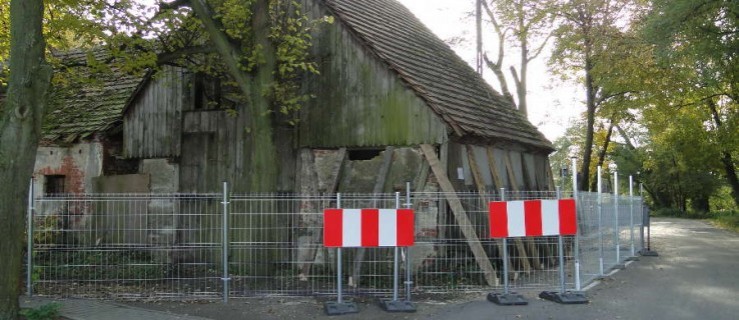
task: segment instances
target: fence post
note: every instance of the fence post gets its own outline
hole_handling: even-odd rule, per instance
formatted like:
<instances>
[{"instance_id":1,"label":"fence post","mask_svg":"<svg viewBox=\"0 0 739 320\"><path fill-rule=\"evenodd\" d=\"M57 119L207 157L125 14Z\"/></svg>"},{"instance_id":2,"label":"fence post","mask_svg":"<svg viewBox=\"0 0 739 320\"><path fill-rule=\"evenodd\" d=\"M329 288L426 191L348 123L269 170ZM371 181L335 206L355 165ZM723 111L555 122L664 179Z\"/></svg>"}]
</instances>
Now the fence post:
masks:
<instances>
[{"instance_id":1,"label":"fence post","mask_svg":"<svg viewBox=\"0 0 739 320\"><path fill-rule=\"evenodd\" d=\"M645 236L644 231L645 226L644 221L645 221L644 216L644 206L643 187L643 183L640 183L639 188L640 202L639 209L641 221L640 226L640 254L645 248Z\"/></svg>"},{"instance_id":2,"label":"fence post","mask_svg":"<svg viewBox=\"0 0 739 320\"><path fill-rule=\"evenodd\" d=\"M602 168L600 165L597 169L597 201L598 223L599 253L599 276L602 277L604 276L604 265L603 248L604 244L603 239L602 213L602 207L603 203L602 194Z\"/></svg>"},{"instance_id":3,"label":"fence post","mask_svg":"<svg viewBox=\"0 0 739 320\"><path fill-rule=\"evenodd\" d=\"M574 249L575 271L575 291L581 291L580 264L580 260L579 243L580 239L579 235L580 233L580 229L579 224L577 230L575 237ZM579 201L579 197L577 185L578 184L577 175L577 160L574 156L572 159L571 157L573 192L573 198L575 199L576 207L576 213L578 224L580 220L579 210L581 210Z\"/></svg>"},{"instance_id":4,"label":"fence post","mask_svg":"<svg viewBox=\"0 0 739 320\"><path fill-rule=\"evenodd\" d=\"M502 238L503 250L503 271L504 291L504 295L509 295L509 279L508 274L509 270L508 259L508 247L507 238ZM500 201L506 201L505 192L505 188L500 188Z\"/></svg>"},{"instance_id":5,"label":"fence post","mask_svg":"<svg viewBox=\"0 0 739 320\"><path fill-rule=\"evenodd\" d=\"M230 281L228 264L229 266L229 218L228 207L229 203L228 198L228 186L226 181L223 181L223 188L222 203L223 209L222 226L222 255L223 273L222 277L223 285L223 303L228 303L229 297L229 281Z\"/></svg>"},{"instance_id":6,"label":"fence post","mask_svg":"<svg viewBox=\"0 0 739 320\"><path fill-rule=\"evenodd\" d=\"M399 247L395 245L394 250L393 275L393 301L398 301L399 274ZM395 208L398 209L400 208L400 192L395 192Z\"/></svg>"},{"instance_id":7,"label":"fence post","mask_svg":"<svg viewBox=\"0 0 739 320\"><path fill-rule=\"evenodd\" d=\"M620 212L619 203L618 176L617 169L614 169L613 175L614 177L613 181L614 185L614 189L613 193L614 199L614 220L615 228L614 235L616 254L616 260L614 268L621 269L626 267L621 263L620 250L620 217L619 210Z\"/></svg>"},{"instance_id":8,"label":"fence post","mask_svg":"<svg viewBox=\"0 0 739 320\"><path fill-rule=\"evenodd\" d=\"M33 177L30 181L29 186L28 202L27 211L27 257L26 276L27 296L31 297L33 294L32 274L33 266L33 233L34 227L33 223L34 203L34 182Z\"/></svg>"},{"instance_id":9,"label":"fence post","mask_svg":"<svg viewBox=\"0 0 739 320\"><path fill-rule=\"evenodd\" d=\"M406 249L406 279L405 283L406 287L406 301L409 302L411 301L411 287L413 283L412 278L411 266L412 268L411 259L411 248L409 245ZM408 209L412 209L411 196L411 183L407 181L406 186L406 200L405 207ZM415 226L414 231L415 233Z\"/></svg>"},{"instance_id":10,"label":"fence post","mask_svg":"<svg viewBox=\"0 0 739 320\"><path fill-rule=\"evenodd\" d=\"M635 247L634 224L634 205L633 182L633 175L629 175L629 182L630 216L630 253L631 257L636 257L635 251Z\"/></svg>"}]
</instances>

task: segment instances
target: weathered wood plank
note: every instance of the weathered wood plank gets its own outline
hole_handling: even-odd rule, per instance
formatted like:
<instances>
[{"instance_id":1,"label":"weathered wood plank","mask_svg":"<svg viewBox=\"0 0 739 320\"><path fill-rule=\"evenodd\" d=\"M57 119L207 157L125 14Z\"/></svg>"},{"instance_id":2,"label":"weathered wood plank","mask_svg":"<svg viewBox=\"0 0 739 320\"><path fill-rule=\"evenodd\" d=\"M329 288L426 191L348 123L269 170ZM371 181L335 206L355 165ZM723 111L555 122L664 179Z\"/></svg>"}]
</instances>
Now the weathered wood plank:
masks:
<instances>
[{"instance_id":1,"label":"weathered wood plank","mask_svg":"<svg viewBox=\"0 0 739 320\"><path fill-rule=\"evenodd\" d=\"M476 232L472 226L472 224L467 215L447 175L445 170L441 165L432 145L422 144L421 148L425 156L447 199L460 229L467 240L472 251L476 261L482 270L487 284L493 286L499 283L496 272L482 246Z\"/></svg>"},{"instance_id":2,"label":"weathered wood plank","mask_svg":"<svg viewBox=\"0 0 739 320\"><path fill-rule=\"evenodd\" d=\"M496 188L505 188L505 186L500 177L498 169L495 160L493 149L492 147L487 147L486 150L488 158L488 165L489 165L493 180Z\"/></svg>"}]
</instances>

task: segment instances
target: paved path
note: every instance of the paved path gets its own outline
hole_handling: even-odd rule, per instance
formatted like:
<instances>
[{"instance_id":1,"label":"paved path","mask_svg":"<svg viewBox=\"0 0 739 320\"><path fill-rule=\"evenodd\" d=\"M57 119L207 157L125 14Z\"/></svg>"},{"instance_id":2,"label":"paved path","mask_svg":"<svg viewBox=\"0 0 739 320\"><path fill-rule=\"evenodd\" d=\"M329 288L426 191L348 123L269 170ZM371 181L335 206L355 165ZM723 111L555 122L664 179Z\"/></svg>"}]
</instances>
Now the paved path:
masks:
<instances>
[{"instance_id":1,"label":"paved path","mask_svg":"<svg viewBox=\"0 0 739 320\"><path fill-rule=\"evenodd\" d=\"M94 300L78 299L54 299L39 297L20 297L20 302L22 307L38 307L50 303L57 302L61 304L60 313L63 317L72 320L128 320L132 319L137 320L208 320L208 318L174 314L165 312L144 309L108 302Z\"/></svg>"},{"instance_id":2,"label":"paved path","mask_svg":"<svg viewBox=\"0 0 739 320\"><path fill-rule=\"evenodd\" d=\"M739 234L717 229L703 221L674 219L653 219L653 249L659 253L659 257L641 257L639 261L631 264L624 270L617 272L587 293L591 301L589 305L559 305L528 296L531 305L523 307L508 307L498 306L482 300L444 307L428 319L637 319L663 319L678 320L682 319L729 320L739 319Z\"/></svg>"}]
</instances>

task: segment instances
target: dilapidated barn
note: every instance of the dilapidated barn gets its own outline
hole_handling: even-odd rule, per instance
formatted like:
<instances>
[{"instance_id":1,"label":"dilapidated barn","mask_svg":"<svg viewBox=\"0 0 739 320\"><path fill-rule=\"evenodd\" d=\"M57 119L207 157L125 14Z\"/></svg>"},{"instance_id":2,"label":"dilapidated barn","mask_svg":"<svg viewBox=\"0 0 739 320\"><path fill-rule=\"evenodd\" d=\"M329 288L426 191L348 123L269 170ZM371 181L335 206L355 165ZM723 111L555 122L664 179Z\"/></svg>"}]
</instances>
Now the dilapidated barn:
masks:
<instances>
[{"instance_id":1,"label":"dilapidated barn","mask_svg":"<svg viewBox=\"0 0 739 320\"><path fill-rule=\"evenodd\" d=\"M510 190L546 190L552 187L547 156L553 150L550 143L441 40L395 0L327 0L323 1L303 1L306 13L314 18L330 15L336 17L336 23L323 26L314 36L313 56L319 63L320 74L305 80L303 89L315 96L302 109L297 128L280 127L275 134L280 156L280 176L277 191L346 192L381 192L394 190L411 180L414 187L423 185L431 153L423 153L424 145L438 157L439 167L432 170L435 175L443 173L456 191L506 188ZM221 181L231 181L236 192L249 192L241 181L249 180L249 172L244 172L243 155L251 152L246 114L231 116L219 104L213 81L204 81L197 75L180 68L167 67L159 75L144 82L126 108L123 117L124 157L146 163L158 159L166 159L178 192L210 192L219 190ZM314 171L322 181L311 181Z\"/></svg>"},{"instance_id":2,"label":"dilapidated barn","mask_svg":"<svg viewBox=\"0 0 739 320\"><path fill-rule=\"evenodd\" d=\"M324 25L313 33L312 57L318 62L320 75L305 76L302 89L315 97L302 107L296 125L275 128L279 174L276 191L308 194L346 192L378 193L403 190L409 181L413 191L446 192L506 190L552 190L553 183L547 155L554 150L544 136L408 10L395 0L302 0L303 11L311 17L335 16L336 23ZM220 191L223 181L229 181L234 193L249 193L250 172L245 164L248 154L260 152L252 147L247 113L230 113L223 102L220 81L181 67L168 66L142 77L122 76L119 80L103 81L102 91L89 92L79 89L85 95L64 97L52 126L46 128L48 147L40 148L36 171L46 191L54 191L54 183L77 184L65 166L66 159L77 161L75 167L84 177L84 188L63 188L68 192L141 192L204 193ZM458 225L491 285L494 274L487 254L478 241L479 230L472 230L460 201L453 196L447 199L448 207L440 208L432 201L418 201L417 237L438 238L441 226L449 221ZM282 223L276 219L234 221L255 230L269 230L270 225ZM311 233L287 235L299 248L312 246L317 238ZM181 210L172 203L150 204L151 212ZM442 254L432 246L426 246L414 259ZM246 243L264 235L254 232L232 236ZM307 216L295 225L304 226L317 223ZM313 259L316 252L298 250L297 255L314 255L300 260ZM293 210L316 212L321 208L301 206ZM252 259L253 255L242 252L242 260Z\"/></svg>"}]
</instances>

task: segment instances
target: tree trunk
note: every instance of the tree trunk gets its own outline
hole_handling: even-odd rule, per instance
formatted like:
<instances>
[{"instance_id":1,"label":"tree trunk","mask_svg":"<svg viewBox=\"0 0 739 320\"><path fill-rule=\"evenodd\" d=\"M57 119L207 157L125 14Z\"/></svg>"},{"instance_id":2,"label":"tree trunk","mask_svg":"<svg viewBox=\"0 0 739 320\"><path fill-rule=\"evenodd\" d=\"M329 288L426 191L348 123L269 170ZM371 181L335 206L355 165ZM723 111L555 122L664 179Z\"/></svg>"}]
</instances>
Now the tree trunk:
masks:
<instances>
[{"instance_id":1,"label":"tree trunk","mask_svg":"<svg viewBox=\"0 0 739 320\"><path fill-rule=\"evenodd\" d=\"M19 307L18 298L20 291L23 252L24 214L27 208L28 184L32 175L38 141L45 112L52 71L46 63L44 54L45 44L42 33L43 0L12 0L10 4L11 29L10 75L7 99L0 120L0 198L0 250L4 258L0 260L0 320L17 319Z\"/></svg>"},{"instance_id":2,"label":"tree trunk","mask_svg":"<svg viewBox=\"0 0 739 320\"><path fill-rule=\"evenodd\" d=\"M603 166L611 138L614 127L614 121L612 120L609 126L605 139L603 147L599 152L598 156L597 167L601 167ZM591 183L590 190L597 190L597 180L593 179Z\"/></svg>"},{"instance_id":3,"label":"tree trunk","mask_svg":"<svg viewBox=\"0 0 739 320\"><path fill-rule=\"evenodd\" d=\"M595 98L595 89L594 80L592 77L592 70L593 66L590 47L590 42L586 40L585 75L587 113L587 120L586 137L584 145L583 162L582 168L583 172L580 181L579 189L585 191L589 185L590 179L590 166L592 155L594 132L594 127L596 107Z\"/></svg>"},{"instance_id":4,"label":"tree trunk","mask_svg":"<svg viewBox=\"0 0 739 320\"><path fill-rule=\"evenodd\" d=\"M527 102L526 96L527 94L527 77L529 58L529 53L527 37L527 33L523 33L519 36L519 40L521 47L521 53L520 78L517 82L518 108L521 113L528 119ZM519 22L518 22L521 27L525 25L523 14L518 15ZM523 2L519 2L519 13L523 12Z\"/></svg>"},{"instance_id":5,"label":"tree trunk","mask_svg":"<svg viewBox=\"0 0 739 320\"><path fill-rule=\"evenodd\" d=\"M732 189L732 195L736 206L739 207L739 180L737 177L736 168L734 164L731 153L725 150L722 150L722 154L721 161L724 166L725 175L727 180L729 184ZM709 99L707 103L711 111L713 119L715 123L717 128L721 128L723 124L717 110L714 102Z\"/></svg>"},{"instance_id":6,"label":"tree trunk","mask_svg":"<svg viewBox=\"0 0 739 320\"><path fill-rule=\"evenodd\" d=\"M262 47L265 63L257 65L256 76L252 76L240 68L239 49L230 40L217 21L213 19L213 12L203 1L189 1L195 14L199 17L216 49L227 68L228 73L232 76L245 97L246 110L239 110L246 113L250 120L249 127L243 129L249 132L245 147L244 172L249 173L249 180L246 185L249 192L272 192L277 190L277 153L274 141L274 123L269 101L264 97L263 90L273 82L274 58L273 46L269 39L269 0L257 0L253 6L253 27L255 31L256 41Z\"/></svg>"}]
</instances>

